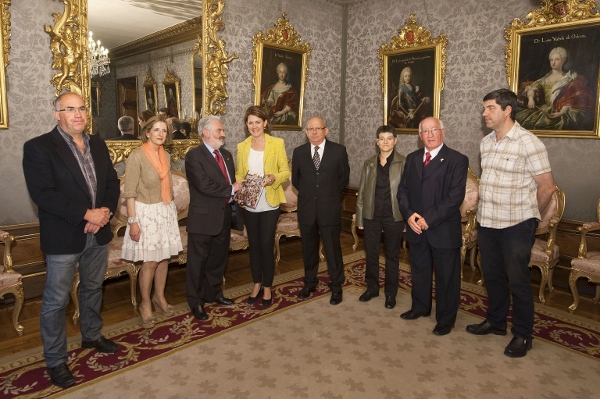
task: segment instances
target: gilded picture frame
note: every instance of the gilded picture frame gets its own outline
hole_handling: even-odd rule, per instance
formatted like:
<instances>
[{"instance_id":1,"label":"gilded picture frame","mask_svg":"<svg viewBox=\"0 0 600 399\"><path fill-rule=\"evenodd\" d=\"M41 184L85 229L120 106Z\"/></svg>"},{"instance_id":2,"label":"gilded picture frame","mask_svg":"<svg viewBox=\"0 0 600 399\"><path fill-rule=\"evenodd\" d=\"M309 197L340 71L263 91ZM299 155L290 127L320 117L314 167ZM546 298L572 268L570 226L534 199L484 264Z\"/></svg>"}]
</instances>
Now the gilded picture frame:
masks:
<instances>
[{"instance_id":1,"label":"gilded picture frame","mask_svg":"<svg viewBox=\"0 0 600 399\"><path fill-rule=\"evenodd\" d=\"M600 101L598 97L600 89L600 14L595 9L595 2L572 0L559 1L543 0L541 8L533 10L527 15L528 22L516 18L505 30L505 38L508 42L506 49L506 70L509 87L518 95L516 122L540 137L575 138L585 138L596 139L600 138Z\"/></svg>"},{"instance_id":2,"label":"gilded picture frame","mask_svg":"<svg viewBox=\"0 0 600 399\"><path fill-rule=\"evenodd\" d=\"M378 51L381 84L383 96L383 118L384 124L393 126L399 134L418 134L418 126L421 120L432 115L439 119L441 102L441 93L444 87L444 82L446 63L446 50L448 38L443 34L431 39L431 32L424 27L418 24L414 14L410 14L406 25L398 30L398 34L390 39L390 43L382 45Z\"/></svg>"},{"instance_id":3,"label":"gilded picture frame","mask_svg":"<svg viewBox=\"0 0 600 399\"><path fill-rule=\"evenodd\" d=\"M158 114L158 105L157 86L156 82L148 70L146 78L143 84L144 96L146 110L149 110L155 114Z\"/></svg>"},{"instance_id":4,"label":"gilded picture frame","mask_svg":"<svg viewBox=\"0 0 600 399\"><path fill-rule=\"evenodd\" d=\"M100 110L101 90L100 83L92 80L90 88L91 106L91 111L92 117L100 117Z\"/></svg>"},{"instance_id":5,"label":"gilded picture frame","mask_svg":"<svg viewBox=\"0 0 600 399\"><path fill-rule=\"evenodd\" d=\"M0 18L1 22L0 35L0 44L2 48L0 50L0 129L8 129L8 113L6 79L6 68L9 63L10 35L10 13L8 13L8 9L11 4L11 0L0 0Z\"/></svg>"},{"instance_id":6,"label":"gilded picture frame","mask_svg":"<svg viewBox=\"0 0 600 399\"><path fill-rule=\"evenodd\" d=\"M166 74L165 78L163 82L164 94L164 99L165 107L169 109L169 113L171 117L179 118L181 112L180 107L181 107L180 86L180 80L172 71L167 68Z\"/></svg>"},{"instance_id":7,"label":"gilded picture frame","mask_svg":"<svg viewBox=\"0 0 600 399\"><path fill-rule=\"evenodd\" d=\"M274 26L265 33L259 31L253 38L253 78L255 89L255 95L254 104L265 108L269 116L270 130L302 130L303 109L305 92L311 48L310 43L300 43L301 37L290 24L284 12Z\"/></svg>"}]
</instances>

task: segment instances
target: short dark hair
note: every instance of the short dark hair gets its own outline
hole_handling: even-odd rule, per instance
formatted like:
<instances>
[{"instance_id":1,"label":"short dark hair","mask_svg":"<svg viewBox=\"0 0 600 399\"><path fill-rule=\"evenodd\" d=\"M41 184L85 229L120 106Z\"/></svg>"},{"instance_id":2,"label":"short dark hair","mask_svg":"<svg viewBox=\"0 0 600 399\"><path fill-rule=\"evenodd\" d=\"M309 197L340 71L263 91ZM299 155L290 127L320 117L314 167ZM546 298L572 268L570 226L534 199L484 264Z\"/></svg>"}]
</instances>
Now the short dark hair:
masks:
<instances>
[{"instance_id":1,"label":"short dark hair","mask_svg":"<svg viewBox=\"0 0 600 399\"><path fill-rule=\"evenodd\" d=\"M180 130L181 128L181 123L179 119L174 117L168 119L170 119L170 124L173 128L175 130Z\"/></svg>"},{"instance_id":2,"label":"short dark hair","mask_svg":"<svg viewBox=\"0 0 600 399\"><path fill-rule=\"evenodd\" d=\"M167 116L171 116L170 113L169 109L164 107L163 108L159 108L159 113L162 112L164 112Z\"/></svg>"},{"instance_id":3,"label":"short dark hair","mask_svg":"<svg viewBox=\"0 0 600 399\"><path fill-rule=\"evenodd\" d=\"M394 127L390 125L383 125L379 127L376 132L376 138L379 138L380 133L392 133L394 138L398 137L397 136L397 133Z\"/></svg>"},{"instance_id":4,"label":"short dark hair","mask_svg":"<svg viewBox=\"0 0 600 399\"><path fill-rule=\"evenodd\" d=\"M507 106L511 106L511 114L510 116L513 121L515 120L517 109L517 95L510 90L506 89L497 89L487 94L483 99L484 102L490 100L495 100L498 105L500 105L502 110L505 110Z\"/></svg>"},{"instance_id":5,"label":"short dark hair","mask_svg":"<svg viewBox=\"0 0 600 399\"><path fill-rule=\"evenodd\" d=\"M149 110L144 110L138 114L138 119L142 121L142 122L146 122L147 121L154 116L155 116L154 112L153 112Z\"/></svg>"},{"instance_id":6,"label":"short dark hair","mask_svg":"<svg viewBox=\"0 0 600 399\"><path fill-rule=\"evenodd\" d=\"M268 122L269 120L268 114L264 108L259 106L253 105L248 108L245 112L244 117L244 127L247 134L250 134L247 125L248 119L250 115L256 116L257 117L264 121L267 121L267 124L264 129L264 133L270 133L270 127Z\"/></svg>"},{"instance_id":7,"label":"short dark hair","mask_svg":"<svg viewBox=\"0 0 600 399\"><path fill-rule=\"evenodd\" d=\"M181 123L181 127L180 129L185 131L186 133L186 137L187 135L188 137L192 130L191 124L187 122L183 122Z\"/></svg>"},{"instance_id":8,"label":"short dark hair","mask_svg":"<svg viewBox=\"0 0 600 399\"><path fill-rule=\"evenodd\" d=\"M142 143L146 143L148 140L146 133L150 131L155 123L160 122L164 122L167 127L167 137L164 144L170 144L172 140L172 134L171 130L166 122L165 118L159 115L157 115L149 119L144 125L140 134L140 136Z\"/></svg>"}]
</instances>

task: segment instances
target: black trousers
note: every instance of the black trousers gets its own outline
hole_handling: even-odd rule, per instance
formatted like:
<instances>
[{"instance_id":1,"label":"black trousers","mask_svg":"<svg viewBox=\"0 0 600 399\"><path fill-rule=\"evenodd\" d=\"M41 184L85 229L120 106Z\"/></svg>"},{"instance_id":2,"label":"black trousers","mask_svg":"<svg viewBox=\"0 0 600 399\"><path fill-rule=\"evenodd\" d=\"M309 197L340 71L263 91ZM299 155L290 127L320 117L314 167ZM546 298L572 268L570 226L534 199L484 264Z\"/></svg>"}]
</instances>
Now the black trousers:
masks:
<instances>
[{"instance_id":1,"label":"black trousers","mask_svg":"<svg viewBox=\"0 0 600 399\"><path fill-rule=\"evenodd\" d=\"M261 283L265 287L271 287L273 282L274 272L274 242L276 226L280 213L279 209L261 212L251 212L244 209L243 214L249 242L250 265L253 281L255 283Z\"/></svg>"},{"instance_id":2,"label":"black trousers","mask_svg":"<svg viewBox=\"0 0 600 399\"><path fill-rule=\"evenodd\" d=\"M395 222L392 216L384 218L364 219L364 239L366 255L366 260L365 281L369 292L375 293L379 292L379 260L381 236L382 231L384 235L385 271L385 275L384 292L386 296L396 296L399 285L399 257L405 224L403 221Z\"/></svg>"},{"instance_id":3,"label":"black trousers","mask_svg":"<svg viewBox=\"0 0 600 399\"><path fill-rule=\"evenodd\" d=\"M430 245L427 238L428 231L423 231L422 236L419 243L410 243L410 263L412 275L412 310L416 313L423 314L431 312L432 302L432 273L435 268L436 302L436 320L439 325L454 325L460 301L460 248L445 249L435 248Z\"/></svg>"},{"instance_id":4,"label":"black trousers","mask_svg":"<svg viewBox=\"0 0 600 399\"><path fill-rule=\"evenodd\" d=\"M188 255L186 269L186 290L188 305L193 309L198 306L203 306L206 302L210 303L223 296L222 283L228 257L231 227L231 207L226 207L222 230L216 235L211 235L195 233L188 233Z\"/></svg>"},{"instance_id":5,"label":"black trousers","mask_svg":"<svg viewBox=\"0 0 600 399\"><path fill-rule=\"evenodd\" d=\"M330 282L329 286L332 293L337 293L342 292L342 286L344 282L344 267L340 239L341 225L325 226L320 226L316 221L312 224L299 224L301 235L305 274L304 281L305 287L315 287L319 284L317 276L319 263L319 241L322 239L325 252Z\"/></svg>"}]
</instances>

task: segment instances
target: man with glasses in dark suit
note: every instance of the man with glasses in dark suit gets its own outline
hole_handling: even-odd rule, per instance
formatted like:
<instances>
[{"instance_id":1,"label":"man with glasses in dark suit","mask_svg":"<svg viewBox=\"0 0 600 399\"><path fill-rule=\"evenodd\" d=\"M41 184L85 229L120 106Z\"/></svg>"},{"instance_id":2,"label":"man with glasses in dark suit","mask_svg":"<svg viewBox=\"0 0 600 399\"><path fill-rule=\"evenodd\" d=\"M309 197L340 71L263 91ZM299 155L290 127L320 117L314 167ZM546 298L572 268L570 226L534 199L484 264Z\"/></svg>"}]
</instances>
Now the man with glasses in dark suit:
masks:
<instances>
[{"instance_id":1,"label":"man with glasses in dark suit","mask_svg":"<svg viewBox=\"0 0 600 399\"><path fill-rule=\"evenodd\" d=\"M330 304L336 305L342 302L342 286L344 282L344 268L340 241L341 221L341 193L349 180L349 166L346 148L342 145L326 140L328 129L323 118L316 116L308 120L306 132L309 142L294 149L292 161L292 184L298 191L298 222L300 228L305 272L304 287L298 295L298 299L307 299L315 291L318 284L317 274L319 259L319 241L322 239L326 255L330 282L331 295Z\"/></svg>"}]
</instances>

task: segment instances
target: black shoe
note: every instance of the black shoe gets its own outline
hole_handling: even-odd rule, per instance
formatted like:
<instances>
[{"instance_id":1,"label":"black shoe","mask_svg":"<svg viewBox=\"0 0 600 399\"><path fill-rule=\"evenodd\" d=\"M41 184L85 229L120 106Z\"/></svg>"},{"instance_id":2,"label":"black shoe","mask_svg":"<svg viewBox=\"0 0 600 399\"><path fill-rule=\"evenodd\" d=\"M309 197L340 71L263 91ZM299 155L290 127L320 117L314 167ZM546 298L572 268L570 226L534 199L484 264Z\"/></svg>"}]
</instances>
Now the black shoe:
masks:
<instances>
[{"instance_id":1,"label":"black shoe","mask_svg":"<svg viewBox=\"0 0 600 399\"><path fill-rule=\"evenodd\" d=\"M337 292L335 292L331 294L330 304L333 305L337 305L341 303L343 299L343 292L341 291Z\"/></svg>"},{"instance_id":2,"label":"black shoe","mask_svg":"<svg viewBox=\"0 0 600 399\"><path fill-rule=\"evenodd\" d=\"M48 367L47 372L51 380L52 384L62 388L65 388L75 384L75 380L73 375L69 369L66 363L62 363L57 366L52 368Z\"/></svg>"},{"instance_id":3,"label":"black shoe","mask_svg":"<svg viewBox=\"0 0 600 399\"><path fill-rule=\"evenodd\" d=\"M271 306L273 302L273 298L272 297L269 299L262 299L262 306L265 307Z\"/></svg>"},{"instance_id":4,"label":"black shoe","mask_svg":"<svg viewBox=\"0 0 600 399\"><path fill-rule=\"evenodd\" d=\"M233 300L223 297L221 297L216 299L216 303L217 303L224 306L228 306L233 304Z\"/></svg>"},{"instance_id":5,"label":"black shoe","mask_svg":"<svg viewBox=\"0 0 600 399\"><path fill-rule=\"evenodd\" d=\"M436 324L435 328L432 331L434 335L441 336L449 334L454 326L453 324L451 325L444 325Z\"/></svg>"},{"instance_id":6,"label":"black shoe","mask_svg":"<svg viewBox=\"0 0 600 399\"><path fill-rule=\"evenodd\" d=\"M475 335L485 335L489 334L502 335L506 335L507 333L506 328L500 328L492 326L486 319L482 323L470 325L467 326L466 329L467 332Z\"/></svg>"},{"instance_id":7,"label":"black shoe","mask_svg":"<svg viewBox=\"0 0 600 399\"><path fill-rule=\"evenodd\" d=\"M316 291L316 287L307 287L305 286L298 295L297 298L300 299L306 299L310 297L312 293Z\"/></svg>"},{"instance_id":8,"label":"black shoe","mask_svg":"<svg viewBox=\"0 0 600 399\"><path fill-rule=\"evenodd\" d=\"M86 348L94 348L98 351L104 353L115 353L119 348L118 344L111 340L109 340L101 336L98 340L94 341L82 341L81 347Z\"/></svg>"},{"instance_id":9,"label":"black shoe","mask_svg":"<svg viewBox=\"0 0 600 399\"><path fill-rule=\"evenodd\" d=\"M430 316L430 313L421 314L417 313L416 313L412 310L408 310L410 311L405 312L400 315L401 318L405 320L413 320L417 319L421 317L425 317Z\"/></svg>"},{"instance_id":10,"label":"black shoe","mask_svg":"<svg viewBox=\"0 0 600 399\"><path fill-rule=\"evenodd\" d=\"M522 357L526 356L527 352L532 349L532 339L524 339L516 336L515 335L511 341L505 349L504 354L507 356L515 358Z\"/></svg>"},{"instance_id":11,"label":"black shoe","mask_svg":"<svg viewBox=\"0 0 600 399\"><path fill-rule=\"evenodd\" d=\"M395 296L387 295L386 294L385 304L385 308L390 309L394 309L394 308L396 304L396 300Z\"/></svg>"},{"instance_id":12,"label":"black shoe","mask_svg":"<svg viewBox=\"0 0 600 399\"><path fill-rule=\"evenodd\" d=\"M259 291L255 297L253 297L250 295L249 294L248 300L248 304L252 304L256 302L259 297L263 296L263 294L264 290L262 286Z\"/></svg>"},{"instance_id":13,"label":"black shoe","mask_svg":"<svg viewBox=\"0 0 600 399\"><path fill-rule=\"evenodd\" d=\"M363 302L367 302L371 300L372 298L377 297L379 296L379 292L371 292L368 290L367 290L359 297L359 301Z\"/></svg>"},{"instance_id":14,"label":"black shoe","mask_svg":"<svg viewBox=\"0 0 600 399\"><path fill-rule=\"evenodd\" d=\"M198 305L198 306L193 308L192 311L196 319L201 320L203 321L208 319L208 316L204 309L202 305Z\"/></svg>"}]
</instances>

